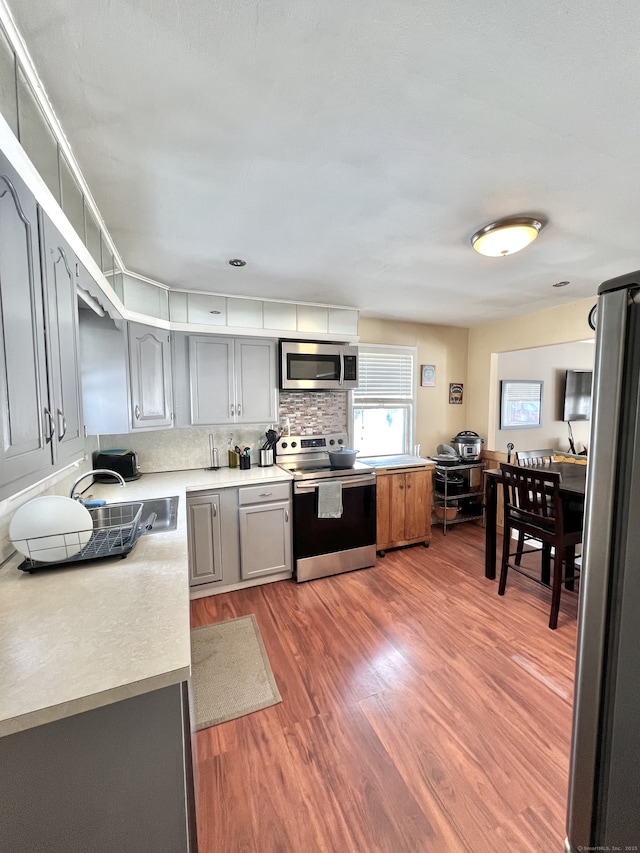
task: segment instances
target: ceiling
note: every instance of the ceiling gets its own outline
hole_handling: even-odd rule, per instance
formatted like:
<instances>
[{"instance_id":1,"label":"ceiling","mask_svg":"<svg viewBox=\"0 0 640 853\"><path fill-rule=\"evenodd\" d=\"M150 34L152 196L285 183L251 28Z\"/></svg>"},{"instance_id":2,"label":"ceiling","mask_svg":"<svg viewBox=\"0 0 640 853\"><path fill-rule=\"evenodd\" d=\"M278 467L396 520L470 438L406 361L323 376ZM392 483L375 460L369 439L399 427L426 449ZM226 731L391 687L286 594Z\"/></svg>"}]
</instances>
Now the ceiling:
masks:
<instances>
[{"instance_id":1,"label":"ceiling","mask_svg":"<svg viewBox=\"0 0 640 853\"><path fill-rule=\"evenodd\" d=\"M526 4L500 0L295 0L187 0L46 0L7 0L14 17L105 222L128 269L177 288L354 306L366 317L473 326L594 295L601 281L640 267L640 18L636 1L544 0ZM517 255L497 259L481 257L469 247L472 232L498 217L533 214L548 221L536 243ZM242 269L227 265L236 256L248 262ZM562 289L551 286L562 279L571 283Z\"/></svg>"}]
</instances>

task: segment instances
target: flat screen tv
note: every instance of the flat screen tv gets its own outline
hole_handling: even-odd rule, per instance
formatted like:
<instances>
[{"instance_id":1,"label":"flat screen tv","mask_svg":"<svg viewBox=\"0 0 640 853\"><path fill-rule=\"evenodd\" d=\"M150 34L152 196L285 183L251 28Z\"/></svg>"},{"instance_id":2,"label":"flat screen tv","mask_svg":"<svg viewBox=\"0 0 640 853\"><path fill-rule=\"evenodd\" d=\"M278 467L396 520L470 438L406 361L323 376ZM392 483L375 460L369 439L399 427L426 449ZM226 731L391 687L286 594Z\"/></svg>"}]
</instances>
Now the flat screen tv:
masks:
<instances>
[{"instance_id":1,"label":"flat screen tv","mask_svg":"<svg viewBox=\"0 0 640 853\"><path fill-rule=\"evenodd\" d=\"M563 412L563 421L568 422L586 420L590 420L591 414L592 370L566 370Z\"/></svg>"}]
</instances>

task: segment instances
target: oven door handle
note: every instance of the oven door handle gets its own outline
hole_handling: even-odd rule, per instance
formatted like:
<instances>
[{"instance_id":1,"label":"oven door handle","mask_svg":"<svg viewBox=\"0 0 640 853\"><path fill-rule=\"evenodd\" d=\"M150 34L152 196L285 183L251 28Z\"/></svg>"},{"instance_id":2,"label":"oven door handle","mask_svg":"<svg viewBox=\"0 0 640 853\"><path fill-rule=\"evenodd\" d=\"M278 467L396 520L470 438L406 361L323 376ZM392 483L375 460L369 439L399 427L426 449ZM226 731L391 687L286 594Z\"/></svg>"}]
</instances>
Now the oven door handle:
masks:
<instances>
[{"instance_id":1,"label":"oven door handle","mask_svg":"<svg viewBox=\"0 0 640 853\"><path fill-rule=\"evenodd\" d=\"M305 481L294 483L294 493L298 494L303 493L308 493L316 490L321 483L328 482L335 482L335 479L338 479L341 484L343 489L369 485L375 485L376 478L375 474L367 474L360 476L354 476L344 479L334 478L326 478L322 480Z\"/></svg>"}]
</instances>

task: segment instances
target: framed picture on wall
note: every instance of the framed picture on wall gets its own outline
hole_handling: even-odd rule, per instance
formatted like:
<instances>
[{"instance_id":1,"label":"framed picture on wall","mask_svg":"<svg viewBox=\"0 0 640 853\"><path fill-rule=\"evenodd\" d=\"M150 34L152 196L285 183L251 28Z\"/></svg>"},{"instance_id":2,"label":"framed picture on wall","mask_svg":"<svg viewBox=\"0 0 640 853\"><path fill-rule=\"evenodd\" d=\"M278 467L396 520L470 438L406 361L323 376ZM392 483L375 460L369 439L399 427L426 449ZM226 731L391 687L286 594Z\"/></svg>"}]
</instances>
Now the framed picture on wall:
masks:
<instances>
[{"instance_id":1,"label":"framed picture on wall","mask_svg":"<svg viewBox=\"0 0 640 853\"><path fill-rule=\"evenodd\" d=\"M501 380L501 402L500 429L503 430L542 427L542 408L543 382L531 380Z\"/></svg>"},{"instance_id":2,"label":"framed picture on wall","mask_svg":"<svg viewBox=\"0 0 640 853\"><path fill-rule=\"evenodd\" d=\"M430 365L426 364L421 366L421 387L434 387L436 383L436 369L435 365Z\"/></svg>"}]
</instances>

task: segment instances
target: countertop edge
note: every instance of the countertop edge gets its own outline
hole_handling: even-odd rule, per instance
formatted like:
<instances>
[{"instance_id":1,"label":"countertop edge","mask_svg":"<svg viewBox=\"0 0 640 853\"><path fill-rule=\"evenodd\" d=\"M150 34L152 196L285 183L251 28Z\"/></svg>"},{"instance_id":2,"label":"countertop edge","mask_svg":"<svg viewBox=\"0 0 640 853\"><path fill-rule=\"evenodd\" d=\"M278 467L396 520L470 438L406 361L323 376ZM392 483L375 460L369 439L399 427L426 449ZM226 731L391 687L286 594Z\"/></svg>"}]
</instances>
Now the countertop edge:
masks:
<instances>
[{"instance_id":1,"label":"countertop edge","mask_svg":"<svg viewBox=\"0 0 640 853\"><path fill-rule=\"evenodd\" d=\"M191 665L179 669L162 673L139 681L121 685L102 692L85 696L57 705L42 708L11 718L0 721L0 737L8 736L93 710L186 681L191 677Z\"/></svg>"}]
</instances>

